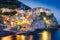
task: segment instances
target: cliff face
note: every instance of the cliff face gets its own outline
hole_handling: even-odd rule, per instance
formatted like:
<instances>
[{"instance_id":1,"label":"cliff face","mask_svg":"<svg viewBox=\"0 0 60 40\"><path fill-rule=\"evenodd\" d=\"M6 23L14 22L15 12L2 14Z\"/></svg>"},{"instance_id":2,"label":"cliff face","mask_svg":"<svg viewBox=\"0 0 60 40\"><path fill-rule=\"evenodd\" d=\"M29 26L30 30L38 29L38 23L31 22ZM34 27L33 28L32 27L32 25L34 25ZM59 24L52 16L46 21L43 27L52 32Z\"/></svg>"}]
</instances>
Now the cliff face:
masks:
<instances>
[{"instance_id":1,"label":"cliff face","mask_svg":"<svg viewBox=\"0 0 60 40\"><path fill-rule=\"evenodd\" d=\"M39 8L34 9L36 8L28 10L18 10L17 9L16 14L12 15L13 16L9 15L3 15L2 13L3 21L3 25L7 27L4 29L3 27L3 29L8 31L8 30L12 31L21 32L22 33L30 31L31 33L31 31L35 31L37 29L47 29L45 28L49 29L52 28L53 29L58 28L58 23L55 17L54 18L54 14L50 11L45 9ZM12 10L14 11L16 10ZM9 11L8 13L10 13ZM6 12L7 14L7 11ZM15 13L15 12L14 12L14 13Z\"/></svg>"},{"instance_id":2,"label":"cliff face","mask_svg":"<svg viewBox=\"0 0 60 40\"><path fill-rule=\"evenodd\" d=\"M46 15L46 12L41 12L41 15L40 16L36 16L36 17L33 23L36 28L44 29L45 28L58 28L58 24L57 20L54 16L54 14Z\"/></svg>"},{"instance_id":3,"label":"cliff face","mask_svg":"<svg viewBox=\"0 0 60 40\"><path fill-rule=\"evenodd\" d=\"M37 29L41 29L50 28L55 29L53 28L58 28L58 24L57 20L54 15L55 14L50 11L52 10L42 9L44 8L40 9L42 8L36 8L35 11L35 15L36 13L35 17L36 16L33 22L34 23L32 23L36 30Z\"/></svg>"},{"instance_id":4,"label":"cliff face","mask_svg":"<svg viewBox=\"0 0 60 40\"><path fill-rule=\"evenodd\" d=\"M1 0L0 1L1 1L0 4L1 6L0 7L1 11L0 9L1 15L0 13L1 18L0 16L0 22L1 26L0 26L2 30L9 31L11 31L16 32L14 31L21 33L25 33L29 31L31 32L36 30L37 29L43 29L48 28L46 29L50 28L54 28L52 29L57 28L58 28L58 23L55 17L54 16L54 15L50 10L41 8L35 8L31 9L31 8L27 6L22 3L17 1L18 0L12 0L14 1L10 0L7 0L9 1L5 0L6 1ZM21 7L20 8L22 9L15 9L17 8ZM28 9L28 10L27 11L27 9Z\"/></svg>"}]
</instances>

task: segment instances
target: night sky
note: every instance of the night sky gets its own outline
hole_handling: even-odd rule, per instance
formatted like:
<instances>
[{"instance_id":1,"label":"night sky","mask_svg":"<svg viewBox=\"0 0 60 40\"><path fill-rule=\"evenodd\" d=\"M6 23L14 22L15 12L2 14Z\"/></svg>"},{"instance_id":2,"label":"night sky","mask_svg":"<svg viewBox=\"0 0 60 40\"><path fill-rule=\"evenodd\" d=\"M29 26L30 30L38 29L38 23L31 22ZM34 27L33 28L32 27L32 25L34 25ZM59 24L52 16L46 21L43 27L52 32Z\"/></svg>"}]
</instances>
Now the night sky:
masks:
<instances>
[{"instance_id":1,"label":"night sky","mask_svg":"<svg viewBox=\"0 0 60 40\"><path fill-rule=\"evenodd\" d=\"M60 23L60 0L18 0L20 1L32 8L41 7L51 9L51 11L55 14L53 15L57 18L59 25Z\"/></svg>"}]
</instances>

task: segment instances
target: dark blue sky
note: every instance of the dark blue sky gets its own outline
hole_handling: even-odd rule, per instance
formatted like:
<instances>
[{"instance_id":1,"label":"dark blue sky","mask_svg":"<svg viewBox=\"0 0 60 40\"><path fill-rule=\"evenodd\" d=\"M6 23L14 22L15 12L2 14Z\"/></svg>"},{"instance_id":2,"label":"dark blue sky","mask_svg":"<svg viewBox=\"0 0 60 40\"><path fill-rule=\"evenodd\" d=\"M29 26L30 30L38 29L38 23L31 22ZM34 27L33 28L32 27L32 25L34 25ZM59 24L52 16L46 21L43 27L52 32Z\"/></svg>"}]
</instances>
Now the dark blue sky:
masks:
<instances>
[{"instance_id":1,"label":"dark blue sky","mask_svg":"<svg viewBox=\"0 0 60 40\"><path fill-rule=\"evenodd\" d=\"M32 8L33 8L39 7L48 8L52 10L53 13L54 11L54 14L57 19L59 24L60 24L60 0L18 0L29 6Z\"/></svg>"}]
</instances>

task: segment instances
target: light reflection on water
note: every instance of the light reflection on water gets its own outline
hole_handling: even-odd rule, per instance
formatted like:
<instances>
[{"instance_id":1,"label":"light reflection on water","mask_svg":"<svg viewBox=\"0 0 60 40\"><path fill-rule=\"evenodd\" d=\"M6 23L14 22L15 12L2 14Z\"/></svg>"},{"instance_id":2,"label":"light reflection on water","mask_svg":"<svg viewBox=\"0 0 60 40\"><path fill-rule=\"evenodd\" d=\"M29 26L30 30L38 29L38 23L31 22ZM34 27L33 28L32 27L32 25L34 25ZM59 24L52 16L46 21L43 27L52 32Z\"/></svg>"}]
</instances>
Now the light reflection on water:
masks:
<instances>
[{"instance_id":1,"label":"light reflection on water","mask_svg":"<svg viewBox=\"0 0 60 40\"><path fill-rule=\"evenodd\" d=\"M12 35L9 36L1 37L1 40L12 40Z\"/></svg>"},{"instance_id":2,"label":"light reflection on water","mask_svg":"<svg viewBox=\"0 0 60 40\"><path fill-rule=\"evenodd\" d=\"M50 32L44 31L42 33L38 34L37 33L32 35L27 36L21 35L16 35L16 39L13 40L59 40L60 40L60 30L55 30L51 31L51 35ZM1 40L12 40L13 39L12 36L12 35L9 36L1 37Z\"/></svg>"}]
</instances>

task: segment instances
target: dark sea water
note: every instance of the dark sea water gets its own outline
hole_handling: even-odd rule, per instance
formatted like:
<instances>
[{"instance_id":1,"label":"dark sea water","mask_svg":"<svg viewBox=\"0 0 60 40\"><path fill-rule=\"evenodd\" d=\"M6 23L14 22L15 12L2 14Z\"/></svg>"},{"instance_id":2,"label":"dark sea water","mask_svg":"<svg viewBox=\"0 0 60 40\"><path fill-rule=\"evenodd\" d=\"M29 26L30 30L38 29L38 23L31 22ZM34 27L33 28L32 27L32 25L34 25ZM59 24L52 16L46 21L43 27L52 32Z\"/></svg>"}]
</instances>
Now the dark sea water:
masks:
<instances>
[{"instance_id":1,"label":"dark sea water","mask_svg":"<svg viewBox=\"0 0 60 40\"><path fill-rule=\"evenodd\" d=\"M51 39L52 38L51 40L60 40L60 30L56 30L52 31L52 33Z\"/></svg>"},{"instance_id":2,"label":"dark sea water","mask_svg":"<svg viewBox=\"0 0 60 40\"><path fill-rule=\"evenodd\" d=\"M60 40L60 30L54 30L50 31L51 33L51 40ZM38 37L42 35L38 35L36 34L32 37L34 37L33 40L40 40L40 37Z\"/></svg>"},{"instance_id":3,"label":"dark sea water","mask_svg":"<svg viewBox=\"0 0 60 40\"><path fill-rule=\"evenodd\" d=\"M54 30L49 32L51 32L51 40L60 40L60 30ZM40 40L40 37L38 37L42 35L38 35L36 32L34 35L33 33L33 40ZM0 33L0 38L2 35L6 35L5 34L9 36L10 35L13 35L11 34L12 33L8 34L8 32L3 32L5 31L1 32ZM14 40L16 39L15 36L13 36Z\"/></svg>"}]
</instances>

